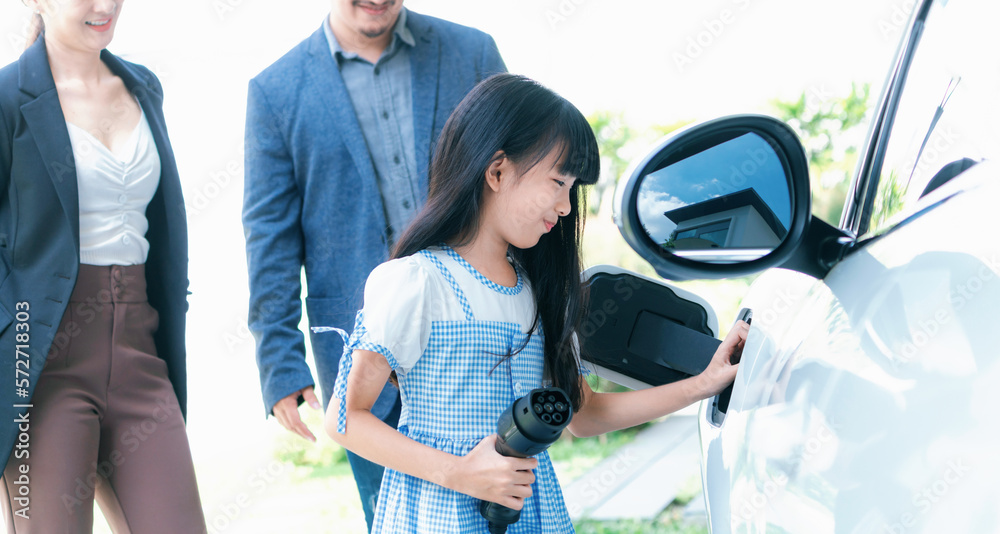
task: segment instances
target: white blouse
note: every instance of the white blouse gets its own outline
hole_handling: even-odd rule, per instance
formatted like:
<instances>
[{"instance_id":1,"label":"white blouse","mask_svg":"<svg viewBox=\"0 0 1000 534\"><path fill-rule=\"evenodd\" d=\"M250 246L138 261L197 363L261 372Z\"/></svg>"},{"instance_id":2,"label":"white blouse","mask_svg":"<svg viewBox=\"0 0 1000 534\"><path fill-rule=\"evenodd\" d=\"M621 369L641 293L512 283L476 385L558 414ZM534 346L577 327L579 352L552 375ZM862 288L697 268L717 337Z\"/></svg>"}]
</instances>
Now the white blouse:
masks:
<instances>
[{"instance_id":1,"label":"white blouse","mask_svg":"<svg viewBox=\"0 0 1000 534\"><path fill-rule=\"evenodd\" d=\"M465 314L451 286L435 264L420 253L386 262L375 268L368 278L364 293L363 323L368 332L365 340L383 346L391 352L402 372L412 369L428 345L432 323L438 321L466 321ZM464 293L477 321L498 321L521 324L521 333L527 333L534 319L535 305L531 289L522 274L522 284L517 288L507 288L489 281L464 260L458 261L446 251L438 248L429 248L430 252L446 266Z\"/></svg>"},{"instance_id":2,"label":"white blouse","mask_svg":"<svg viewBox=\"0 0 1000 534\"><path fill-rule=\"evenodd\" d=\"M94 136L82 128L67 122L76 168L79 197L80 229L80 262L91 265L133 265L145 263L150 245L145 237L148 226L145 211L158 186L161 170L161 161L146 116L142 114L139 123L119 152L112 152Z\"/></svg>"}]
</instances>

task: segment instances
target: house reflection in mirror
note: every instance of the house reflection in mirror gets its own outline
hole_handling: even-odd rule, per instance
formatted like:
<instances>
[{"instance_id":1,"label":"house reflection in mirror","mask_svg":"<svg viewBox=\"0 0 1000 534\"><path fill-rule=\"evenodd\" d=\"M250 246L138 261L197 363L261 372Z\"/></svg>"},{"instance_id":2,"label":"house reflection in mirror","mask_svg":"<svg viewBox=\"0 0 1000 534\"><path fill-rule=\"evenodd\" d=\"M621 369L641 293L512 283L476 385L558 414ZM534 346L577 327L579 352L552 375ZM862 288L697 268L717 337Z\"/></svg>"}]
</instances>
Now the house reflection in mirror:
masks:
<instances>
[{"instance_id":1,"label":"house reflection in mirror","mask_svg":"<svg viewBox=\"0 0 1000 534\"><path fill-rule=\"evenodd\" d=\"M765 255L778 246L787 234L791 216L790 193L784 167L767 141L752 131L731 138L647 174L640 183L637 204L639 220L648 236L655 242L676 255L698 260L715 262L744 261Z\"/></svg>"}]
</instances>

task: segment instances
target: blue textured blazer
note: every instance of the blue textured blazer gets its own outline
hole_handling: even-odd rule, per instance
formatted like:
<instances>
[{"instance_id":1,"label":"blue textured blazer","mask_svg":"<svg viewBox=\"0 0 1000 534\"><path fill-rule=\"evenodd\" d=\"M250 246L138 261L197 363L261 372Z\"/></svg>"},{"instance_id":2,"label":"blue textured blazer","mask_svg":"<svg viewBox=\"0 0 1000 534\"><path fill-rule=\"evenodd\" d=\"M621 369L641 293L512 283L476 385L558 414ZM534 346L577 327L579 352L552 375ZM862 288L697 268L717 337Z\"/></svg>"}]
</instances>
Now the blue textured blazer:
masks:
<instances>
[{"instance_id":1,"label":"blue textured blazer","mask_svg":"<svg viewBox=\"0 0 1000 534\"><path fill-rule=\"evenodd\" d=\"M0 455L5 463L19 433L15 418L26 409L15 409L12 405L30 403L30 398L17 396L15 368L29 372L29 394L33 392L77 279L80 255L78 190L73 152L42 37L22 54L18 61L0 69L0 333ZM145 213L149 224L146 236L150 246L146 266L148 300L161 318L155 340L158 356L164 359L182 411L186 405L185 316L187 309L187 236L185 210L177 168L164 122L161 85L149 69L122 60L105 50L100 57L140 103L150 125L161 162L161 174L158 187ZM27 364L15 362L16 324L27 317L29 343Z\"/></svg>"},{"instance_id":2,"label":"blue textured blazer","mask_svg":"<svg viewBox=\"0 0 1000 534\"><path fill-rule=\"evenodd\" d=\"M361 307L364 282L373 268L388 258L385 215L373 165L349 96L321 28L253 79L249 84L245 147L245 180L243 217L249 272L250 296L249 326L254 335L266 412L279 400L315 382L305 360L304 337L299 328L302 308L300 279L303 266L308 284L306 308L310 325L335 326L351 332L356 311ZM408 11L407 24L417 42L410 54L411 62L416 161L425 201L427 189L427 171L434 144L450 113L474 85L492 74L506 70L493 39L483 32ZM332 333L312 334L311 343L325 403L329 399L342 350L341 337Z\"/></svg>"}]
</instances>

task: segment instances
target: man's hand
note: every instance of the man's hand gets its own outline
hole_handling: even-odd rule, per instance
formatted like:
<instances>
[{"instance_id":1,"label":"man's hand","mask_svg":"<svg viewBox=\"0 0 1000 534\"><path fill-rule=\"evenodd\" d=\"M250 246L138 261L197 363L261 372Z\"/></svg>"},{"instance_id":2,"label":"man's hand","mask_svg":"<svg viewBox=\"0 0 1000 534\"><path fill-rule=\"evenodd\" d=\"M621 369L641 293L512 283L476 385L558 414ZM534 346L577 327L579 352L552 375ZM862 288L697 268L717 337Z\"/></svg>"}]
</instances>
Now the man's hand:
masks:
<instances>
[{"instance_id":1,"label":"man's hand","mask_svg":"<svg viewBox=\"0 0 1000 534\"><path fill-rule=\"evenodd\" d=\"M288 430L301 436L309 441L316 442L316 438L305 423L300 419L298 408L298 400L300 395L311 408L318 410L321 406L315 395L313 386L309 386L287 396L276 403L273 408L272 413L282 426Z\"/></svg>"}]
</instances>

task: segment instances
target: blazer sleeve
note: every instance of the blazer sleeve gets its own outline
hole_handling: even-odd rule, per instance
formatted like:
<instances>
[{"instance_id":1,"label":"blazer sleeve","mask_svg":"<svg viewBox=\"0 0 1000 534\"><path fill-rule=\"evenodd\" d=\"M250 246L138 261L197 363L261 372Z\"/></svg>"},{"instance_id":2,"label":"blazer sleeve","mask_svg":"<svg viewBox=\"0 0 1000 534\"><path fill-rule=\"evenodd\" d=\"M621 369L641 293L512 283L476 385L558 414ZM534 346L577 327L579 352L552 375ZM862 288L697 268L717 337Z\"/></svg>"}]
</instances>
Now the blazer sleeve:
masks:
<instances>
[{"instance_id":1,"label":"blazer sleeve","mask_svg":"<svg viewBox=\"0 0 1000 534\"><path fill-rule=\"evenodd\" d=\"M479 59L480 76L476 83L485 79L494 74L508 72L494 39L490 36L486 34Z\"/></svg>"},{"instance_id":2,"label":"blazer sleeve","mask_svg":"<svg viewBox=\"0 0 1000 534\"><path fill-rule=\"evenodd\" d=\"M245 135L245 173L243 219L249 277L250 302L248 325L256 340L256 354L266 412L270 413L277 402L292 393L314 384L311 372L305 360L304 336L298 327L302 312L300 275L304 258L304 241L301 223L302 200L294 175L292 156L284 140L281 120L270 107L264 89L253 79L249 85Z\"/></svg>"},{"instance_id":3,"label":"blazer sleeve","mask_svg":"<svg viewBox=\"0 0 1000 534\"><path fill-rule=\"evenodd\" d=\"M12 137L13 133L9 128L7 121L6 115L2 107L2 102L0 102L0 201L5 201L10 180L10 174L12 166Z\"/></svg>"},{"instance_id":4,"label":"blazer sleeve","mask_svg":"<svg viewBox=\"0 0 1000 534\"><path fill-rule=\"evenodd\" d=\"M6 205L10 202L9 193L13 160L13 131L0 101L0 214L10 214L10 206ZM4 254L0 261L0 283L8 275L7 248L12 230L9 224L9 219L0 220L0 254ZM4 326L0 323L0 333ZM6 319L0 316L0 320Z\"/></svg>"}]
</instances>

